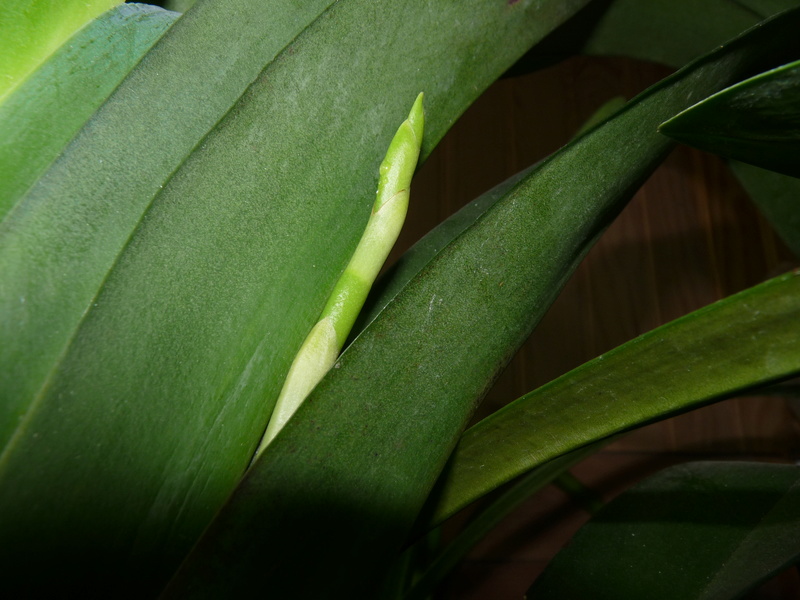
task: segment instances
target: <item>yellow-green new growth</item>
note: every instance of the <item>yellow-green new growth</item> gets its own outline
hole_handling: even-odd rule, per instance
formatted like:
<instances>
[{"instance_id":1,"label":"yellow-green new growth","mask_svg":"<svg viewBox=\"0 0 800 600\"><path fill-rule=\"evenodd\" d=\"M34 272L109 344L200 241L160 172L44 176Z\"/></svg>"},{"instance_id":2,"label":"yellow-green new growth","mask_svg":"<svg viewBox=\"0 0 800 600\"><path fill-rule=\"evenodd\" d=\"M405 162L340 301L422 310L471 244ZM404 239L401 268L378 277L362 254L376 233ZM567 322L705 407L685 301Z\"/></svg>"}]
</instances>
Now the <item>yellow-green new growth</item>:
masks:
<instances>
[{"instance_id":1,"label":"yellow-green new growth","mask_svg":"<svg viewBox=\"0 0 800 600\"><path fill-rule=\"evenodd\" d=\"M333 366L379 272L398 236L407 212L411 179L417 164L424 129L423 94L419 94L410 112L408 119L403 122L392 140L380 168L377 194L368 223L356 249L341 277L337 282L317 322L302 345L292 364L278 399L271 419L257 451L258 454L267 446L321 379Z\"/></svg>"}]
</instances>

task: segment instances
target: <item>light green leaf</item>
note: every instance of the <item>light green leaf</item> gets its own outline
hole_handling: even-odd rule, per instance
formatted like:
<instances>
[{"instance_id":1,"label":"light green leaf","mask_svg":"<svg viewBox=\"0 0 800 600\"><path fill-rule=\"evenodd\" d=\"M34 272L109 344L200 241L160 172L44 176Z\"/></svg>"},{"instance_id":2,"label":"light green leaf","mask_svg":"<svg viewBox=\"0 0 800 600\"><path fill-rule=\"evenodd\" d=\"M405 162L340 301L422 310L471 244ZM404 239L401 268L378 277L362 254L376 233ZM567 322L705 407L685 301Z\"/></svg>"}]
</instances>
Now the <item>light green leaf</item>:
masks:
<instances>
[{"instance_id":1,"label":"light green leaf","mask_svg":"<svg viewBox=\"0 0 800 600\"><path fill-rule=\"evenodd\" d=\"M613 118L545 161L480 219L440 252L353 342L265 452L261 454L174 579L168 597L198 597L243 596L261 589L283 598L336 597L370 597L370 589L399 550L472 411L492 381L537 322L583 254L671 147L655 130L663 115L675 114L712 90L725 87L758 66L782 60L785 51L799 51L794 40L800 12L762 27L635 99ZM437 122L431 109L427 123Z\"/></svg>"},{"instance_id":2,"label":"light green leaf","mask_svg":"<svg viewBox=\"0 0 800 600\"><path fill-rule=\"evenodd\" d=\"M105 11L120 3L122 0L59 0L55 3L51 0L3 0L0 4L0 84L0 102L33 71L77 31L90 21Z\"/></svg>"},{"instance_id":3,"label":"light green leaf","mask_svg":"<svg viewBox=\"0 0 800 600\"><path fill-rule=\"evenodd\" d=\"M800 274L790 273L718 302L658 328L623 345L515 401L468 430L461 439L441 487L432 523L439 523L484 494L527 471L562 454L626 430L729 396L749 387L780 379L800 372Z\"/></svg>"},{"instance_id":4,"label":"light green leaf","mask_svg":"<svg viewBox=\"0 0 800 600\"><path fill-rule=\"evenodd\" d=\"M373 202L378 164L396 127L421 89L431 123L422 150L427 153L468 104L531 45L586 1L430 3L414 0L377 5L371 0L342 0L304 27L327 3L278 3L269 11L258 1L199 2L168 31L6 219L0 245L2 337L15 343L0 347L1 390L14 404L3 422L18 426L0 462L0 543L14 552L4 557L8 587L29 585L37 573L48 570L63 589L95 589L121 581L133 591L154 586L173 569L241 476L252 455L293 355L312 325L359 238ZM63 539L70 539L70 554L58 550Z\"/></svg>"},{"instance_id":5,"label":"light green leaf","mask_svg":"<svg viewBox=\"0 0 800 600\"><path fill-rule=\"evenodd\" d=\"M683 143L714 153L795 177L800 177L800 60L750 78L713 95L662 124L659 131Z\"/></svg>"},{"instance_id":6,"label":"light green leaf","mask_svg":"<svg viewBox=\"0 0 800 600\"><path fill-rule=\"evenodd\" d=\"M106 12L83 28L57 50L20 86L0 106L0 221L44 170L48 167L87 120L154 43L159 39L179 15L148 5L124 4Z\"/></svg>"},{"instance_id":7,"label":"light green leaf","mask_svg":"<svg viewBox=\"0 0 800 600\"><path fill-rule=\"evenodd\" d=\"M558 554L528 592L530 600L585 600L639 600L643 598L657 598L665 600L728 600L739 597L800 559L800 466L750 463L703 462L676 466L661 472L620 495L576 534L567 547Z\"/></svg>"}]
</instances>

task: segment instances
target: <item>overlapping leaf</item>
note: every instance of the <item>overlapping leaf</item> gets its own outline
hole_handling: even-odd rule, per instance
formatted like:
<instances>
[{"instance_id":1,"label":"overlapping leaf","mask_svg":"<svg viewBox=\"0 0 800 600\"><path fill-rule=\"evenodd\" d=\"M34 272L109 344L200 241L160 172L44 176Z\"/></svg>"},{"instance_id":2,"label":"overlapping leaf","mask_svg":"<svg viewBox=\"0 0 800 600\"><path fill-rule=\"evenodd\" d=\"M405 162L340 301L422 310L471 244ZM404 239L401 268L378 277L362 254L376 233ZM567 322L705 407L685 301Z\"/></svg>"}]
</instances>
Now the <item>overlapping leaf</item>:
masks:
<instances>
[{"instance_id":1,"label":"overlapping leaf","mask_svg":"<svg viewBox=\"0 0 800 600\"><path fill-rule=\"evenodd\" d=\"M800 60L755 76L717 93L667 121L659 127L661 132L681 142L707 151L791 176L800 177Z\"/></svg>"},{"instance_id":2,"label":"overlapping leaf","mask_svg":"<svg viewBox=\"0 0 800 600\"><path fill-rule=\"evenodd\" d=\"M631 600L645 598L669 600L726 600L737 598L771 576L800 560L800 467L793 465L710 462L687 464L667 469L623 493L578 532L567 547L556 556L528 593L530 600L582 600L589 597L599 600Z\"/></svg>"},{"instance_id":3,"label":"overlapping leaf","mask_svg":"<svg viewBox=\"0 0 800 600\"><path fill-rule=\"evenodd\" d=\"M82 29L58 50L10 96L0 106L0 221L36 179L58 155L91 115L179 15L148 5L124 4L108 11Z\"/></svg>"},{"instance_id":4,"label":"overlapping leaf","mask_svg":"<svg viewBox=\"0 0 800 600\"><path fill-rule=\"evenodd\" d=\"M94 18L123 0L59 0L59 2L49 2L38 0L4 0L0 5L0 81L0 102L46 59L77 31Z\"/></svg>"},{"instance_id":5,"label":"overlapping leaf","mask_svg":"<svg viewBox=\"0 0 800 600\"><path fill-rule=\"evenodd\" d=\"M534 326L587 249L670 147L655 130L662 115L673 115L714 89L719 89L800 49L793 36L800 14L794 13L751 33L630 102L618 116L564 149L534 171L479 220L435 256L358 337L255 464L173 582L169 597L217 597L222 594L242 595L266 588L280 597L368 597L371 578L399 548L474 407L495 376Z\"/></svg>"},{"instance_id":6,"label":"overlapping leaf","mask_svg":"<svg viewBox=\"0 0 800 600\"><path fill-rule=\"evenodd\" d=\"M288 365L358 239L373 200L378 163L393 132L419 90L425 90L429 120L427 151L482 89L537 40L586 1L429 3L415 0L379 5L369 0L339 1L295 37L330 2L276 3L268 12L261 3L230 0L198 3L171 28L4 221L0 245L3 340L15 340L0 350L8 425L22 418L0 462L0 536L8 587L42 584L29 573L47 570L62 589L101 589L120 576L132 592L155 584L172 569L239 478L251 456ZM66 556L59 547L66 538L71 546Z\"/></svg>"},{"instance_id":7,"label":"overlapping leaf","mask_svg":"<svg viewBox=\"0 0 800 600\"><path fill-rule=\"evenodd\" d=\"M523 473L562 454L617 433L696 407L749 387L800 373L800 353L796 341L800 335L800 274L790 273L724 300L658 328L582 366L510 404L464 433L443 483L432 522L439 522L489 491Z\"/></svg>"}]
</instances>

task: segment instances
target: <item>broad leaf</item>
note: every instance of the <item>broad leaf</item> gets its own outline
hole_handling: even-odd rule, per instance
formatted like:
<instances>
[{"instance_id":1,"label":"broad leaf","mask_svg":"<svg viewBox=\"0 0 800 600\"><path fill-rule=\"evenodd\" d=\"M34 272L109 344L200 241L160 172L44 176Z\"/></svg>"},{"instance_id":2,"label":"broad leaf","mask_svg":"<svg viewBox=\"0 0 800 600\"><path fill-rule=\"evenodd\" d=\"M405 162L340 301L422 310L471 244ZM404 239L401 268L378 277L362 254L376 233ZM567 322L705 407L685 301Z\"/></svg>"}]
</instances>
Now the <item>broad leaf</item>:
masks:
<instances>
[{"instance_id":1,"label":"broad leaf","mask_svg":"<svg viewBox=\"0 0 800 600\"><path fill-rule=\"evenodd\" d=\"M678 141L704 150L795 177L800 177L800 60L774 69L741 82L706 99L662 124L659 131Z\"/></svg>"},{"instance_id":2,"label":"broad leaf","mask_svg":"<svg viewBox=\"0 0 800 600\"><path fill-rule=\"evenodd\" d=\"M739 597L773 575L800 560L800 466L775 464L708 462L682 465L665 470L625 492L613 501L574 536L569 545L556 556L527 594L531 600L566 600L592 598L598 600L638 600L642 598L657 598L665 600L728 600Z\"/></svg>"},{"instance_id":3,"label":"broad leaf","mask_svg":"<svg viewBox=\"0 0 800 600\"><path fill-rule=\"evenodd\" d=\"M257 0L221 0L203 3L175 23L78 134L65 151L10 208L0 224L0 339L14 341L0 345L0 446L5 446L31 404L40 397L80 324L95 303L97 292L150 205L202 141L268 62L330 1L305 2L301 13L284 3L267 12ZM239 139L231 144L228 161L257 170L250 147ZM204 175L211 182L238 177L231 164L219 164Z\"/></svg>"},{"instance_id":4,"label":"broad leaf","mask_svg":"<svg viewBox=\"0 0 800 600\"><path fill-rule=\"evenodd\" d=\"M731 38L771 16L800 5L799 0L706 0L699 2L691 0L599 0L591 3L550 36L539 46L527 54L512 70L512 74L535 70L566 57L581 53L599 56L623 56L660 63L678 68L712 50Z\"/></svg>"},{"instance_id":5,"label":"broad leaf","mask_svg":"<svg viewBox=\"0 0 800 600\"><path fill-rule=\"evenodd\" d=\"M44 0L3 0L0 5L0 102L50 55L77 31L90 21L115 5L119 4L122 0L60 0L56 2Z\"/></svg>"},{"instance_id":6,"label":"broad leaf","mask_svg":"<svg viewBox=\"0 0 800 600\"><path fill-rule=\"evenodd\" d=\"M111 94L120 82L179 15L148 5L124 4L106 12L83 28L61 47L11 95L0 106L0 221L36 179L53 161L101 103Z\"/></svg>"},{"instance_id":7,"label":"broad leaf","mask_svg":"<svg viewBox=\"0 0 800 600\"><path fill-rule=\"evenodd\" d=\"M587 249L671 147L655 130L662 116L677 113L711 90L722 88L789 53L800 54L795 34L800 13L794 13L754 31L627 104L617 116L562 150L540 166L473 225L441 251L365 329L257 461L194 550L172 584L170 597L203 597L238 596L264 589L284 598L333 597L369 597L370 586L399 549L474 408L494 378L534 326Z\"/></svg>"},{"instance_id":8,"label":"broad leaf","mask_svg":"<svg viewBox=\"0 0 800 600\"><path fill-rule=\"evenodd\" d=\"M6 219L0 243L3 339L15 341L0 348L4 393L12 404L4 423L20 422L0 461L0 528L7 587L38 584L31 573L52 572L64 589L100 588L121 575L131 590L155 584L175 566L236 483L249 462L288 366L357 242L373 201L378 164L392 135L417 93L424 89L429 120L424 144L427 152L471 101L535 41L583 5L585 0L507 3L467 2L434 4L413 0L378 6L371 0L341 0L297 35L327 3L280 2L267 11L261 2L199 2L168 31ZM59 551L63 539L70 539L70 554Z\"/></svg>"},{"instance_id":9,"label":"broad leaf","mask_svg":"<svg viewBox=\"0 0 800 600\"><path fill-rule=\"evenodd\" d=\"M583 52L594 55L628 56L679 67L710 51L723 42L765 19L782 11L797 7L800 3L796 0L706 0L699 2L692 0L614 0L607 3L607 8L584 44Z\"/></svg>"},{"instance_id":10,"label":"broad leaf","mask_svg":"<svg viewBox=\"0 0 800 600\"><path fill-rule=\"evenodd\" d=\"M354 338L400 291L438 252L462 233L487 211L498 200L506 194L538 165L533 165L486 192L438 225L404 253L392 267L386 271L376 283L351 335ZM625 100L619 96L603 104L587 121L575 135L581 135L608 118L625 104Z\"/></svg>"}]
</instances>

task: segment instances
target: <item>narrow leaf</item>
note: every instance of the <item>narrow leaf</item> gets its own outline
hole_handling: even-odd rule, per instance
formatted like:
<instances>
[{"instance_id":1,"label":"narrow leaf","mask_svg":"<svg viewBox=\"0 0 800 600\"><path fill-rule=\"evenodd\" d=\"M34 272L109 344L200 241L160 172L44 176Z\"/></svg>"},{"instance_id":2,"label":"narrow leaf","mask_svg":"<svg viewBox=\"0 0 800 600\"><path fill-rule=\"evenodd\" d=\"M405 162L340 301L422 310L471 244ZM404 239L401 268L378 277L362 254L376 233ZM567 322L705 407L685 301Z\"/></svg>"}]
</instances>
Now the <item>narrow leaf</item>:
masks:
<instances>
[{"instance_id":1,"label":"narrow leaf","mask_svg":"<svg viewBox=\"0 0 800 600\"><path fill-rule=\"evenodd\" d=\"M437 585L467 556L468 552L506 517L534 494L564 474L572 467L603 447L606 443L597 443L560 456L528 472L494 500L461 530L458 534L431 562L429 566L407 594L403 596L404 600L423 600L435 591Z\"/></svg>"},{"instance_id":2,"label":"narrow leaf","mask_svg":"<svg viewBox=\"0 0 800 600\"><path fill-rule=\"evenodd\" d=\"M267 589L280 598L369 597L372 586L399 549L478 400L534 326L587 249L671 147L655 130L661 118L678 112L712 90L719 89L790 52L798 52L795 37L800 11L761 27L628 103L618 115L554 155L441 252L409 283L352 344L250 470L171 584L169 597L204 597L237 596Z\"/></svg>"},{"instance_id":3,"label":"narrow leaf","mask_svg":"<svg viewBox=\"0 0 800 600\"><path fill-rule=\"evenodd\" d=\"M650 598L669 600L728 600L739 597L800 559L800 466L750 463L706 462L682 465L665 470L621 494L577 533L566 548L558 554L528 592L530 600L575 599L620 600Z\"/></svg>"},{"instance_id":4,"label":"narrow leaf","mask_svg":"<svg viewBox=\"0 0 800 600\"><path fill-rule=\"evenodd\" d=\"M83 28L57 50L20 86L0 106L0 221L42 172L51 164L81 127L148 50L180 15L147 5L124 4L106 12Z\"/></svg>"},{"instance_id":5,"label":"narrow leaf","mask_svg":"<svg viewBox=\"0 0 800 600\"><path fill-rule=\"evenodd\" d=\"M713 95L662 124L659 131L678 141L704 150L795 177L800 177L800 60L755 76Z\"/></svg>"},{"instance_id":6,"label":"narrow leaf","mask_svg":"<svg viewBox=\"0 0 800 600\"><path fill-rule=\"evenodd\" d=\"M523 473L562 454L613 435L731 395L749 387L784 378L800 372L800 273L790 273L718 302L651 331L574 370L514 402L472 427L463 435L441 487L432 523L438 523L489 491Z\"/></svg>"}]
</instances>

